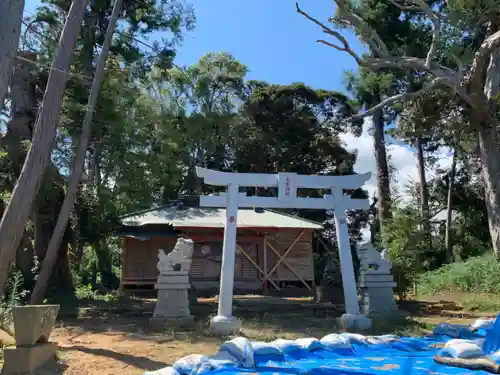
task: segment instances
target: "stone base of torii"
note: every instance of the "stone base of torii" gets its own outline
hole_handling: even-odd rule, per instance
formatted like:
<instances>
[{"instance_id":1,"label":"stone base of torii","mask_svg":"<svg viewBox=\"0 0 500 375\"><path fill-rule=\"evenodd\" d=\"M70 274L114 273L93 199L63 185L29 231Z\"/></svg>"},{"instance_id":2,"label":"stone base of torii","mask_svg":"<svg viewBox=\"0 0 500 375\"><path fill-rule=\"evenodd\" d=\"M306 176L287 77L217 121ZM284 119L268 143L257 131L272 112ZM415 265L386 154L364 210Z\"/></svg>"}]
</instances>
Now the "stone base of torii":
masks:
<instances>
[{"instance_id":1,"label":"stone base of torii","mask_svg":"<svg viewBox=\"0 0 500 375\"><path fill-rule=\"evenodd\" d=\"M238 331L241 325L240 321L232 315L232 306L236 247L237 221L238 208L284 208L333 210L335 223L345 300L346 312L338 321L342 328L364 330L371 327L371 319L360 313L356 283L345 211L356 209L369 209L369 203L367 199L353 199L344 193L344 189L357 189L369 180L371 174L340 176L310 175L300 175L293 173L263 174L253 173L234 173L222 172L196 167L197 176L203 179L205 184L227 188L227 192L216 196L200 195L200 207L209 207L226 208L226 213L221 270L218 313L211 321L211 328L215 333L224 334ZM240 186L245 187L278 187L278 197L249 197L239 191ZM331 193L323 198L304 198L296 196L298 189L315 189L330 190Z\"/></svg>"}]
</instances>

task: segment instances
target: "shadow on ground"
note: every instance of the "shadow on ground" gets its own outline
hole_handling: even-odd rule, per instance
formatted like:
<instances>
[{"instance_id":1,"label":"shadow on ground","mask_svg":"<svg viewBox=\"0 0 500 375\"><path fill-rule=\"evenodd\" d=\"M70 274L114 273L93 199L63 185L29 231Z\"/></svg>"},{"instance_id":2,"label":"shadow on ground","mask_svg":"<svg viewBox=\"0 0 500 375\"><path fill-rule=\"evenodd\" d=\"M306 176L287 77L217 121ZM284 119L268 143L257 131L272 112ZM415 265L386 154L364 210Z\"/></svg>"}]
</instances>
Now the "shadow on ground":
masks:
<instances>
[{"instance_id":1,"label":"shadow on ground","mask_svg":"<svg viewBox=\"0 0 500 375\"><path fill-rule=\"evenodd\" d=\"M154 329L149 325L149 320L153 313L155 301L135 298L129 300L128 304L123 301L113 306L109 304L101 309L99 305L83 308L80 319L64 319L62 323L66 328L74 328L78 337L78 332L93 333L119 334L128 339L155 341L160 344L171 341L196 342L219 341L224 339L214 337L210 332L209 323L210 317L216 313L217 305L216 301L200 302L191 310L195 318L195 324L188 329L180 327L166 327L162 330ZM243 325L242 334L254 340L270 341L277 338L310 337L321 337L330 333L339 331L336 324L336 318L343 313L343 306L328 304L317 304L310 302L285 300L282 304L276 299L269 303L254 298L234 300L234 315L242 321ZM380 321L375 324L371 334L393 333L402 334L422 334L425 327L412 320L404 320L396 323L389 319Z\"/></svg>"},{"instance_id":2,"label":"shadow on ground","mask_svg":"<svg viewBox=\"0 0 500 375\"><path fill-rule=\"evenodd\" d=\"M163 362L156 361L142 356L137 356L126 354L116 352L112 350L101 348L90 348L83 346L69 346L64 348L64 351L78 351L84 353L91 354L97 356L108 357L139 369L144 370L150 371L155 370L169 366L169 365Z\"/></svg>"},{"instance_id":3,"label":"shadow on ground","mask_svg":"<svg viewBox=\"0 0 500 375\"><path fill-rule=\"evenodd\" d=\"M473 313L463 311L461 306L455 302L443 300L437 301L427 301L408 300L399 302L399 307L404 310L409 312L413 317L436 316L455 318L474 318L478 316Z\"/></svg>"}]
</instances>

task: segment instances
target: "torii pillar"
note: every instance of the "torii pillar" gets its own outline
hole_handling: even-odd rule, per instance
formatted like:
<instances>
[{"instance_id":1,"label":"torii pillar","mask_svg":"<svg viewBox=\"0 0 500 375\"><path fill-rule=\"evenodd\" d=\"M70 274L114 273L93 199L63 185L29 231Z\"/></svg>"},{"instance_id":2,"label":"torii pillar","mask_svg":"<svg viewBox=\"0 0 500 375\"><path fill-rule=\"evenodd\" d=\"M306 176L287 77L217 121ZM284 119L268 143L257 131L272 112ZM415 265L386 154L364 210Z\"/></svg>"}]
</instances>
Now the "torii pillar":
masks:
<instances>
[{"instance_id":1,"label":"torii pillar","mask_svg":"<svg viewBox=\"0 0 500 375\"><path fill-rule=\"evenodd\" d=\"M339 323L346 328L355 327L361 329L366 329L371 325L371 321L365 316L360 314L354 270L345 211L351 209L369 209L369 203L367 199L352 199L343 193L343 189L355 189L360 187L370 178L370 174L342 176L308 175L298 175L294 173L263 174L251 173L234 173L220 172L198 167L196 171L198 177L203 178L206 184L227 187L227 192L217 196L200 196L200 207L221 207L226 208L226 214L220 283L218 314L211 321L211 326L214 332L221 333L235 332L240 329L240 321L232 315L232 306L236 247L237 221L238 208L250 208L254 207L271 208L321 209L334 210L334 215L339 252L346 309L346 313L341 318ZM278 187L278 197L247 197L245 193L239 193L239 186ZM329 189L332 193L322 198L305 198L297 197L297 188L320 189Z\"/></svg>"}]
</instances>

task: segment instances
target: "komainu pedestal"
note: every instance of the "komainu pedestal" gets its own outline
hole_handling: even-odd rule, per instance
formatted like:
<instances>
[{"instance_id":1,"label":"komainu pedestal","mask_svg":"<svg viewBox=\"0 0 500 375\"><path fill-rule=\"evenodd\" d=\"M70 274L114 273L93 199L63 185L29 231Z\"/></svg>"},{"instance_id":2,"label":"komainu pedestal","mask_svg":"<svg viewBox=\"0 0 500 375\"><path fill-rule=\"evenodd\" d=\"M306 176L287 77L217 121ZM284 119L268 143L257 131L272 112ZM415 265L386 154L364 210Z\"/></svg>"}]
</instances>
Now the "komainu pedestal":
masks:
<instances>
[{"instance_id":1,"label":"komainu pedestal","mask_svg":"<svg viewBox=\"0 0 500 375\"><path fill-rule=\"evenodd\" d=\"M362 314L371 315L378 315L393 314L398 310L394 298L394 288L396 285L391 270L392 267L389 261L378 252L371 243L364 243L358 249L358 255L360 262L360 266L358 284L361 296L361 302L360 309Z\"/></svg>"},{"instance_id":2,"label":"komainu pedestal","mask_svg":"<svg viewBox=\"0 0 500 375\"><path fill-rule=\"evenodd\" d=\"M158 291L158 297L151 323L155 325L165 326L169 324L178 325L188 324L193 322L193 318L190 312L189 305L189 297L188 293L190 288L189 277L189 273L194 245L192 240L189 239L179 238L173 250L167 256L163 250L159 249L159 261L157 265L159 273L158 279L155 287Z\"/></svg>"},{"instance_id":3,"label":"komainu pedestal","mask_svg":"<svg viewBox=\"0 0 500 375\"><path fill-rule=\"evenodd\" d=\"M55 358L58 347L56 343L48 341L53 327L59 311L59 305L31 305L27 306L15 307L13 310L15 338L16 343L16 347L6 347L4 350L4 365L2 371L2 375L17 373L31 373L37 368L43 365L50 359Z\"/></svg>"}]
</instances>

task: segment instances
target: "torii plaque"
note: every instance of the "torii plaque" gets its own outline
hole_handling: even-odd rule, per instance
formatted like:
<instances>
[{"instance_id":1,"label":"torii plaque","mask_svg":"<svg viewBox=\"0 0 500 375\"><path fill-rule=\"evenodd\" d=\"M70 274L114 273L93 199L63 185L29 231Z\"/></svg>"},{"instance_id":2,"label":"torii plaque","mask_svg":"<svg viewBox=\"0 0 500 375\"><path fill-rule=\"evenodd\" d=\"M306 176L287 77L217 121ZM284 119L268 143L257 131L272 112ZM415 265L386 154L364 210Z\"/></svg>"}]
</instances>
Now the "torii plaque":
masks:
<instances>
[{"instance_id":1,"label":"torii plaque","mask_svg":"<svg viewBox=\"0 0 500 375\"><path fill-rule=\"evenodd\" d=\"M264 174L254 173L233 173L216 171L200 167L196 167L197 176L203 179L205 184L216 186L227 186L227 192L219 195L200 195L200 207L217 207L226 209L226 216L223 245L218 313L211 321L211 325L214 330L222 333L237 330L241 324L232 314L232 304L233 292L238 208L251 208L255 207L268 208L326 209L334 211L336 230L339 252L346 309L346 313L343 317L343 321L355 324L357 319L367 319L360 314L357 291L345 211L352 209L369 209L369 203L367 199L353 199L344 193L343 189L355 189L360 187L369 180L371 173L340 176L312 175L301 175L293 173ZM268 197L246 196L246 193L239 193L239 186L252 187L278 187L278 197ZM329 189L331 193L321 198L307 198L297 197L297 188L320 189Z\"/></svg>"}]
</instances>

